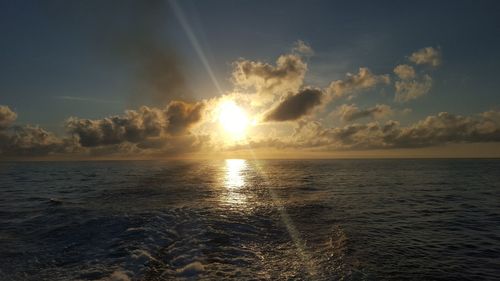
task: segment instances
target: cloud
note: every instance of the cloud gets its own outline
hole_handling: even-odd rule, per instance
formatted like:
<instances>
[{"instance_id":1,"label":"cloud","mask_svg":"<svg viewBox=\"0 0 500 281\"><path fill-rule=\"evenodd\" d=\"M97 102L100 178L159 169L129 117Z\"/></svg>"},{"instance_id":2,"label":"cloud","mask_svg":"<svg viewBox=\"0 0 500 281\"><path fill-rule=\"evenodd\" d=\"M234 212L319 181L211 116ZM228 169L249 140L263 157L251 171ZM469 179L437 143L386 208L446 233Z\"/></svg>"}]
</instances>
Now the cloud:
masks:
<instances>
[{"instance_id":1,"label":"cloud","mask_svg":"<svg viewBox=\"0 0 500 281\"><path fill-rule=\"evenodd\" d=\"M360 67L358 74L354 74L348 73L345 79L333 81L327 88L327 93L335 100L361 91L370 89L380 84L390 84L390 79L388 75L376 75L372 73L369 69L365 67Z\"/></svg>"},{"instance_id":2,"label":"cloud","mask_svg":"<svg viewBox=\"0 0 500 281\"><path fill-rule=\"evenodd\" d=\"M162 155L166 156L181 155L188 153L199 151L203 150L203 149L207 150L211 149L210 144L210 135L200 135L190 134L188 135L171 136L165 143L161 150L157 151L152 151L152 155L155 156Z\"/></svg>"},{"instance_id":3,"label":"cloud","mask_svg":"<svg viewBox=\"0 0 500 281\"><path fill-rule=\"evenodd\" d=\"M73 153L76 149L73 139L62 139L51 133L39 127L27 125L25 126L16 126L7 132L0 132L0 154L6 156L25 156L29 157L36 156L42 156L59 153Z\"/></svg>"},{"instance_id":4,"label":"cloud","mask_svg":"<svg viewBox=\"0 0 500 281\"><path fill-rule=\"evenodd\" d=\"M233 144L230 146L226 148L226 150L231 151L240 150L244 150L249 148L254 149L266 149L270 148L279 149L284 149L292 147L296 147L287 142L282 140L278 138L269 137L264 139L254 140L250 139L247 143L243 144L239 143Z\"/></svg>"},{"instance_id":5,"label":"cloud","mask_svg":"<svg viewBox=\"0 0 500 281\"><path fill-rule=\"evenodd\" d=\"M127 110L124 115L111 117L95 120L83 119L72 117L67 120L66 125L68 132L77 136L80 144L85 147L93 147L105 145L113 145L126 142L142 144L151 143L151 139L162 137L164 133L171 135L178 135L186 133L192 126L200 121L202 116L202 111L204 107L203 103L189 103L178 101L173 101L164 109L152 108L144 106L137 110Z\"/></svg>"},{"instance_id":6,"label":"cloud","mask_svg":"<svg viewBox=\"0 0 500 281\"><path fill-rule=\"evenodd\" d=\"M264 119L266 121L289 121L298 119L303 116L311 112L313 108L321 104L322 99L324 94L321 90L314 88L306 88L297 93L298 94L289 95L283 100L274 108L269 112L266 115Z\"/></svg>"},{"instance_id":7,"label":"cloud","mask_svg":"<svg viewBox=\"0 0 500 281\"><path fill-rule=\"evenodd\" d=\"M6 128L10 127L13 122L17 119L17 114L11 110L8 106L0 105L0 130L6 129Z\"/></svg>"},{"instance_id":8,"label":"cloud","mask_svg":"<svg viewBox=\"0 0 500 281\"><path fill-rule=\"evenodd\" d=\"M390 106L382 104L378 104L373 107L368 108L364 109L360 109L354 105L343 105L338 108L336 115L340 117L342 121L352 121L363 118L369 118L378 119L386 117L394 113Z\"/></svg>"},{"instance_id":9,"label":"cloud","mask_svg":"<svg viewBox=\"0 0 500 281\"><path fill-rule=\"evenodd\" d=\"M85 147L81 156L102 157L113 157L126 158L131 157L150 158L174 156L195 152L204 148L207 149L211 149L209 145L210 141L209 137L205 135L199 135L189 134L187 135L181 135L177 136L163 135L159 137L153 137L145 139L138 143L125 142L109 145L103 145L91 147Z\"/></svg>"},{"instance_id":10,"label":"cloud","mask_svg":"<svg viewBox=\"0 0 500 281\"><path fill-rule=\"evenodd\" d=\"M421 97L427 94L431 90L433 79L427 74L425 74L420 77L417 76L413 67L409 65L404 64L394 67L394 73L399 77L400 81L395 81L395 101L400 102L407 102ZM437 50L431 47L427 47L415 52L410 56L410 60L418 64L429 64L433 66L438 66L441 60L440 50Z\"/></svg>"},{"instance_id":11,"label":"cloud","mask_svg":"<svg viewBox=\"0 0 500 281\"><path fill-rule=\"evenodd\" d=\"M144 106L137 110L127 110L123 116L114 116L96 120L84 119L73 117L69 118L66 122L66 127L68 132L77 136L81 145L85 147L92 147L104 145L111 145L126 142L136 143L150 137L158 137L167 125L163 111L159 109Z\"/></svg>"},{"instance_id":12,"label":"cloud","mask_svg":"<svg viewBox=\"0 0 500 281\"><path fill-rule=\"evenodd\" d=\"M310 56L314 55L314 51L311 47L310 45L301 40L299 40L294 43L292 48L292 52L299 54L304 54L302 55Z\"/></svg>"},{"instance_id":13,"label":"cloud","mask_svg":"<svg viewBox=\"0 0 500 281\"><path fill-rule=\"evenodd\" d=\"M252 148L312 150L348 150L414 148L436 146L452 143L469 143L500 142L500 111L489 111L473 116L464 116L443 112L433 116L429 116L413 124L403 126L398 122L392 120L385 122L379 120L394 115L409 113L412 109L396 110L385 104L379 104L361 109L354 104L343 104L330 114L349 124L325 129L322 119L307 117L328 101L343 98L350 98L361 92L370 90L378 86L391 84L388 74L376 75L364 66L355 74L348 73L344 79L333 81L325 90L302 85L308 67L302 56L312 54L312 49L304 42L296 41L291 54L281 55L274 65L258 61L240 60L234 63L233 80L237 90L246 89L255 90L255 95L237 91L199 102L171 101L171 94L166 94L165 104L160 107L143 106L134 110L127 110L123 114L97 119L72 117L65 121L68 135L60 137L37 126L13 126L18 115L6 106L0 106L0 154L10 156L74 155L83 156L152 157L185 154L201 150L207 152ZM220 126L217 122L218 106L223 99L231 99L243 107L250 117L263 116L263 123L249 129L248 142L221 142L214 130ZM414 66L402 64L394 67L395 102L406 102L422 97L430 91L433 81L429 75L416 73ZM410 60L416 64L440 65L440 50L425 48L411 55ZM265 108L253 105L254 97L264 94L272 97ZM62 96L58 98L92 101L84 98ZM169 74L160 70L156 72L161 76ZM364 117L367 122L354 123ZM144 60L155 59L145 54ZM159 65L168 66L159 59ZM143 52L149 52L150 48L144 48ZM296 122L279 123L285 121Z\"/></svg>"},{"instance_id":14,"label":"cloud","mask_svg":"<svg viewBox=\"0 0 500 281\"><path fill-rule=\"evenodd\" d=\"M145 107L135 111L127 111L126 115L98 120L86 120L79 119L75 126L84 126L84 133L78 132L72 137L61 138L37 126L14 126L0 132L0 152L1 156L30 157L50 155L99 156L112 156L127 157L131 156L150 157L179 155L202 150L212 149L209 135L198 135L187 132L177 135L172 135L167 132L168 124L167 109L154 109ZM384 123L372 122L365 124L351 124L339 127L324 128L318 120L299 120L294 133L286 136L270 136L254 139L249 139L248 144L235 145L223 148L229 150L245 149L249 147L256 148L318 150L356 150L430 147L454 143L475 143L500 142L500 112L491 110L472 116L464 116L443 112L433 116L429 116L411 125L401 126L399 122L390 120ZM366 111L372 113L377 110L362 110L356 109L351 115ZM385 108L379 105L371 108Z\"/></svg>"},{"instance_id":15,"label":"cloud","mask_svg":"<svg viewBox=\"0 0 500 281\"><path fill-rule=\"evenodd\" d=\"M14 126L13 123L17 117L17 113L11 110L8 106L0 105L0 155L5 156L40 156L57 153L74 152L74 143L72 139L62 139L51 133L37 126L26 125L24 126Z\"/></svg>"},{"instance_id":16,"label":"cloud","mask_svg":"<svg viewBox=\"0 0 500 281\"><path fill-rule=\"evenodd\" d=\"M407 102L418 98L427 94L430 90L432 86L432 78L427 74L418 80L403 80L395 82L395 90L396 92L395 97L395 101L400 102Z\"/></svg>"},{"instance_id":17,"label":"cloud","mask_svg":"<svg viewBox=\"0 0 500 281\"><path fill-rule=\"evenodd\" d=\"M0 155L10 157L22 157L57 156L74 155L79 157L92 156L108 156L127 157L131 156L146 157L169 156L193 152L210 145L210 139L208 135L194 135L189 131L193 126L201 121L204 116L205 102L190 103L179 101L172 101L163 109L144 106L136 110L127 110L124 114L95 120L72 117L66 121L66 129L70 135L66 137L60 137L40 127L28 125L22 126L10 126L18 115L6 106L0 106L2 125L0 132Z\"/></svg>"},{"instance_id":18,"label":"cloud","mask_svg":"<svg viewBox=\"0 0 500 281\"><path fill-rule=\"evenodd\" d=\"M412 79L416 76L414 68L412 66L404 64L400 65L399 65L394 68L394 72L400 79L405 80Z\"/></svg>"},{"instance_id":19,"label":"cloud","mask_svg":"<svg viewBox=\"0 0 500 281\"><path fill-rule=\"evenodd\" d=\"M167 122L168 120L168 126L166 130L169 134L178 135L184 133L189 130L191 126L197 123L202 119L202 115L205 104L201 102L193 103L188 103L180 101L172 101L168 106L166 112Z\"/></svg>"},{"instance_id":20,"label":"cloud","mask_svg":"<svg viewBox=\"0 0 500 281\"><path fill-rule=\"evenodd\" d=\"M415 52L410 55L409 60L418 65L425 64L430 65L434 67L436 67L440 65L442 61L441 55L441 51L442 50L431 47L427 47L419 50Z\"/></svg>"},{"instance_id":21,"label":"cloud","mask_svg":"<svg viewBox=\"0 0 500 281\"><path fill-rule=\"evenodd\" d=\"M234 63L233 80L236 86L244 88L254 88L259 94L277 94L291 92L295 92L299 89L303 82L304 76L307 70L307 65L298 54L288 54L287 55L283 55L278 58L275 66L265 63L246 60L239 60Z\"/></svg>"},{"instance_id":22,"label":"cloud","mask_svg":"<svg viewBox=\"0 0 500 281\"><path fill-rule=\"evenodd\" d=\"M464 116L443 112L433 116L429 116L408 126L401 126L399 122L391 120L384 123L374 122L363 124L356 123L339 127L325 128L318 121L306 122L298 122L298 126L292 136L283 137L268 137L251 140L248 144L253 148L300 149L320 151L324 150L331 151L412 148L432 147L455 143L477 143L500 142L500 111L488 111L474 116ZM231 149L244 149L244 146L235 146Z\"/></svg>"},{"instance_id":23,"label":"cloud","mask_svg":"<svg viewBox=\"0 0 500 281\"><path fill-rule=\"evenodd\" d=\"M447 144L450 143L464 143L500 142L500 112L496 111L488 111L472 117L450 114L452 113L442 112L435 116L430 116L407 127L401 127L398 121L388 121L382 125L376 122L365 124L354 124L336 128L325 129L315 135L315 138L323 138L331 148L340 149L370 149L393 148L408 148L427 147Z\"/></svg>"}]
</instances>

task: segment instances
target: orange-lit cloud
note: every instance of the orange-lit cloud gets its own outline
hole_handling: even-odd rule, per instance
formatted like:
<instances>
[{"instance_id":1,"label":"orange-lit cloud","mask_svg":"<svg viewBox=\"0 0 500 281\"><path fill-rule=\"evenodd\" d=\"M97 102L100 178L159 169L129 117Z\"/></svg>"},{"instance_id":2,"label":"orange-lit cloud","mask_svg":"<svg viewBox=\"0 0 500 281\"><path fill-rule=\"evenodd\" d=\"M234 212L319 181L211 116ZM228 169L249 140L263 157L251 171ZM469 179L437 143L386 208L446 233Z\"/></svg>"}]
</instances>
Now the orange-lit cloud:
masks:
<instances>
[{"instance_id":1,"label":"orange-lit cloud","mask_svg":"<svg viewBox=\"0 0 500 281\"><path fill-rule=\"evenodd\" d=\"M414 68L412 66L404 64L400 65L398 65L394 68L394 72L400 79L404 80L413 79L416 75Z\"/></svg>"},{"instance_id":2,"label":"orange-lit cloud","mask_svg":"<svg viewBox=\"0 0 500 281\"><path fill-rule=\"evenodd\" d=\"M431 47L427 47L419 50L415 52L410 55L409 60L413 62L418 65L425 64L435 67L439 66L441 64L442 60L441 50Z\"/></svg>"},{"instance_id":3,"label":"orange-lit cloud","mask_svg":"<svg viewBox=\"0 0 500 281\"><path fill-rule=\"evenodd\" d=\"M500 142L500 112L493 110L470 116L441 112L408 124L391 119L412 113L412 108L402 108L400 103L411 101L429 94L433 81L424 65L436 67L441 64L441 50L430 47L415 52L407 59L414 65L400 64L393 68L394 74L375 74L366 67L360 67L357 74L346 74L344 79L332 81L324 88L305 84L305 76L308 69L306 56L314 55L312 48L304 42L297 40L290 53L279 56L274 65L266 62L240 59L233 64L233 77L234 90L209 99L189 102L171 99L162 107L143 106L133 110L127 110L123 114L95 119L70 117L65 124L68 135L60 137L37 126L18 126L14 124L17 114L8 107L0 105L0 155L12 157L24 157L50 155L74 155L82 157L106 156L139 157L157 157L198 153L216 154L241 150L294 151L298 154L310 151L318 152L405 149L442 146L451 144ZM218 120L220 105L229 102L243 109L248 122L245 126L245 138L234 140L227 139ZM365 103L358 107L352 100L360 98L363 92L371 93L372 104ZM388 84L394 91L388 96L376 95Z\"/></svg>"},{"instance_id":4,"label":"orange-lit cloud","mask_svg":"<svg viewBox=\"0 0 500 281\"><path fill-rule=\"evenodd\" d=\"M279 57L276 62L275 66L267 63L245 60L239 60L234 63L233 79L235 86L245 89L252 88L257 94L264 95L270 95L283 94L289 92L296 92L303 83L304 77L307 70L307 65L298 54L287 54Z\"/></svg>"},{"instance_id":5,"label":"orange-lit cloud","mask_svg":"<svg viewBox=\"0 0 500 281\"><path fill-rule=\"evenodd\" d=\"M358 93L372 88L380 84L384 84L386 85L390 83L389 75L377 75L372 73L369 69L365 67L360 67L358 73L354 74L348 73L344 80L337 80L330 83L326 90L333 100L336 100L345 97L349 95L353 95Z\"/></svg>"},{"instance_id":6,"label":"orange-lit cloud","mask_svg":"<svg viewBox=\"0 0 500 281\"><path fill-rule=\"evenodd\" d=\"M8 106L4 106L0 105L0 130L7 128L17 119L17 114L11 110Z\"/></svg>"},{"instance_id":7,"label":"orange-lit cloud","mask_svg":"<svg viewBox=\"0 0 500 281\"><path fill-rule=\"evenodd\" d=\"M340 119L347 122L352 121L359 119L366 118L378 119L387 117L393 114L393 111L389 105L382 104L378 104L372 107L361 109L353 104L349 105L345 104L340 106L337 110L334 115L340 117Z\"/></svg>"},{"instance_id":8,"label":"orange-lit cloud","mask_svg":"<svg viewBox=\"0 0 500 281\"><path fill-rule=\"evenodd\" d=\"M400 102L407 102L421 97L427 94L430 90L432 86L432 78L426 74L417 80L401 80L395 82L395 101Z\"/></svg>"}]
</instances>

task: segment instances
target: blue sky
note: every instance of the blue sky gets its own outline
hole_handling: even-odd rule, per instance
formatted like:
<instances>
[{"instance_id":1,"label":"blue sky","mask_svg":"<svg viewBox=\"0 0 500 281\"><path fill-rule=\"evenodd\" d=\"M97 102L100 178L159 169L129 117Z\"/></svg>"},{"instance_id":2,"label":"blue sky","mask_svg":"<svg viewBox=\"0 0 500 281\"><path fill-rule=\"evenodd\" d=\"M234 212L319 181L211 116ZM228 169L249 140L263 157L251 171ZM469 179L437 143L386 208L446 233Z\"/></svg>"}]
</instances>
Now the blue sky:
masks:
<instances>
[{"instance_id":1,"label":"blue sky","mask_svg":"<svg viewBox=\"0 0 500 281\"><path fill-rule=\"evenodd\" d=\"M279 55L287 51L292 43L299 39L311 44L317 54L309 62L310 68L306 80L325 84L332 80L343 77L346 72L355 72L359 66L367 66L375 72L387 73L413 51L426 46L440 46L443 51L443 67L435 73L435 84L429 97L415 105L422 115L438 111L452 111L465 114L487 109L499 102L499 86L496 80L500 58L500 22L498 18L500 7L497 1L414 1L314 1L182 1L181 6L219 79L226 89L230 89L231 62L240 57L272 61ZM134 13L133 8L127 10L125 1L87 1L69 4L64 1L2 1L0 9L0 29L3 39L0 49L0 92L2 103L8 104L20 112L19 121L55 127L62 120L71 115L95 118L118 113L130 105L127 97L135 90L133 73L123 64L104 59L99 46L98 29L107 23L100 23L96 16L99 12L115 23L117 29L127 29L127 16ZM214 95L215 90L181 27L170 11L166 11L164 36L176 46L184 61L186 74L193 78L190 87L201 96ZM53 96L73 96L115 101L106 103L59 100ZM113 11L109 6L119 6Z\"/></svg>"},{"instance_id":2,"label":"blue sky","mask_svg":"<svg viewBox=\"0 0 500 281\"><path fill-rule=\"evenodd\" d=\"M375 94L365 94L351 101L360 107L368 107L378 103L390 104L395 108L412 108L412 114L399 117L402 123L410 123L443 111L464 115L470 115L489 110L498 110L500 105L500 85L497 80L500 57L500 5L498 1L274 1L215 1L176 1L180 8L210 67L225 93L234 89L231 77L235 61L241 58L273 64L280 55L290 53L293 43L302 40L314 49L314 55L305 59L309 67L304 81L304 86L327 87L330 82L344 78L347 72L356 73L360 67L367 67L375 74L393 74L394 67L399 64L408 64L408 57L414 52L425 47L433 47L441 51L442 63L438 69L415 66L417 73L427 73L432 76L432 88L425 96L402 105L393 101L393 87L371 89ZM151 5L133 1L1 1L0 6L0 32L2 39L0 46L0 104L8 106L18 114L17 124L36 124L60 134L64 133L64 121L71 116L94 119L122 113L125 109L137 109L140 105L163 106L145 96L151 87L138 72L137 58L129 59L123 49L124 42L143 32L136 26L150 20L147 33L156 43L175 54L179 69L184 75L191 99L200 100L220 95L181 23L168 1L151 1ZM328 109L333 110L340 104L330 104Z\"/></svg>"}]
</instances>

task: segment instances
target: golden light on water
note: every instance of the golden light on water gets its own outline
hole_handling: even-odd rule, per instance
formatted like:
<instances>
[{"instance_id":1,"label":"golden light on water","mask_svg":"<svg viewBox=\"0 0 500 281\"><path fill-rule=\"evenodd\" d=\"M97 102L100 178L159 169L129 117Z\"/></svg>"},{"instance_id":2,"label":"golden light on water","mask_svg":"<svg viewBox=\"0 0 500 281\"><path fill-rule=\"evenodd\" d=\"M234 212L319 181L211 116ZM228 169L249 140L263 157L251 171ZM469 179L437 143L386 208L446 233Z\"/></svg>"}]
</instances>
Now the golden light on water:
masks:
<instances>
[{"instance_id":1,"label":"golden light on water","mask_svg":"<svg viewBox=\"0 0 500 281\"><path fill-rule=\"evenodd\" d=\"M219 122L224 130L233 138L240 138L244 136L247 128L250 123L246 113L242 108L232 101L223 101L219 106Z\"/></svg>"},{"instance_id":2,"label":"golden light on water","mask_svg":"<svg viewBox=\"0 0 500 281\"><path fill-rule=\"evenodd\" d=\"M222 199L223 202L232 205L240 205L246 202L246 196L244 191L245 183L246 185L245 171L247 167L247 162L243 159L225 159L225 173L224 184L225 190Z\"/></svg>"},{"instance_id":3,"label":"golden light on water","mask_svg":"<svg viewBox=\"0 0 500 281\"><path fill-rule=\"evenodd\" d=\"M237 189L242 188L245 184L245 179L242 171L246 168L246 160L242 159L226 159L225 162L226 166L226 170L225 185L227 189Z\"/></svg>"}]
</instances>

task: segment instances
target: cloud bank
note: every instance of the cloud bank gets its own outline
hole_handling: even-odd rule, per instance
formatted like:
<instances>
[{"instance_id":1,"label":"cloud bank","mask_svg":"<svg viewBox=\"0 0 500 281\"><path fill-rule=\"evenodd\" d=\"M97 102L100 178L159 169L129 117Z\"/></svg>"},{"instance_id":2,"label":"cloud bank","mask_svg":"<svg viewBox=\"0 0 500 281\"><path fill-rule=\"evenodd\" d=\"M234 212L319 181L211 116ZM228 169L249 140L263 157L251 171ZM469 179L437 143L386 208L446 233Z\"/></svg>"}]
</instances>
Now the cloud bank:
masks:
<instances>
[{"instance_id":1,"label":"cloud bank","mask_svg":"<svg viewBox=\"0 0 500 281\"><path fill-rule=\"evenodd\" d=\"M455 143L475 143L500 142L500 111L488 111L472 117L457 115L445 112L430 116L411 125L405 127L401 126L399 122L391 120L384 123L372 122L364 124L358 123L346 125L342 127L324 128L315 121L301 126L293 137L287 139L267 138L259 140L252 140L249 144L253 147L273 147L281 149L289 148L300 149L313 149L317 151L365 150L376 149L417 148L445 145ZM231 149L242 149L238 145Z\"/></svg>"},{"instance_id":2,"label":"cloud bank","mask_svg":"<svg viewBox=\"0 0 500 281\"><path fill-rule=\"evenodd\" d=\"M122 114L95 119L72 117L65 121L66 135L59 136L37 126L29 125L16 125L17 113L7 106L0 104L0 155L6 157L68 156L81 157L107 157L111 156L134 157L151 157L181 155L189 153L213 153L248 149L285 150L326 152L337 151L431 147L460 143L479 143L500 142L500 112L493 110L470 116L441 112L403 126L399 121L390 119L413 111L410 107L401 108L401 103L406 103L428 95L433 83L428 66L432 66L434 71L442 62L440 49L427 47L410 54L407 64L394 65L393 74L375 74L367 67L360 67L356 74L347 73L343 79L332 81L322 88L307 84L304 79L308 68L305 57L314 55L312 48L304 41L297 41L288 54L280 55L274 64L261 61L239 59L233 65L232 80L234 84L234 91L209 99L188 102L184 100L173 99L168 91L177 91L170 86L166 88L164 103L160 107L143 106L126 111ZM248 134L244 140L230 141L218 125L218 105L229 99L244 108L250 119L260 121L248 128ZM156 63L170 68L170 62L159 59ZM169 72L155 71L163 76ZM357 103L362 98L366 101Z\"/></svg>"},{"instance_id":3,"label":"cloud bank","mask_svg":"<svg viewBox=\"0 0 500 281\"><path fill-rule=\"evenodd\" d=\"M137 110L127 110L123 115L113 116L95 120L72 117L66 121L65 127L69 135L65 137L60 137L37 126L26 125L22 126L7 126L12 123L2 122L7 125L0 130L0 155L27 157L53 155L76 154L81 156L90 155L136 155L150 154L161 155L165 154L169 155L196 151L209 142L209 137L205 135L192 135L190 129L201 121L204 112L205 104L201 102L193 103L178 101L172 101L164 109L143 106ZM16 115L7 107L2 105L2 121L12 121Z\"/></svg>"},{"instance_id":4,"label":"cloud bank","mask_svg":"<svg viewBox=\"0 0 500 281\"><path fill-rule=\"evenodd\" d=\"M341 128L327 129L320 132L320 136L328 139L332 146L345 149L368 149L391 148L409 148L426 147L454 143L495 142L500 141L500 112L494 111L489 111L483 113L476 117L469 117L442 112L435 116L430 116L407 127L401 127L397 121L388 121L383 124L376 123L360 124L353 124Z\"/></svg>"},{"instance_id":5,"label":"cloud bank","mask_svg":"<svg viewBox=\"0 0 500 281\"><path fill-rule=\"evenodd\" d=\"M189 133L189 129L201 120L204 104L202 103L195 103L191 104L179 101L172 101L165 109L151 108L143 105L139 110L127 110L124 115L105 118L97 120L83 119L72 117L67 120L66 125L68 132L77 137L77 138L82 147L94 147L104 145L112 145L126 142L131 143L137 143L143 146L147 143L151 143L151 139L162 137L166 135L171 136L176 136Z\"/></svg>"}]
</instances>

